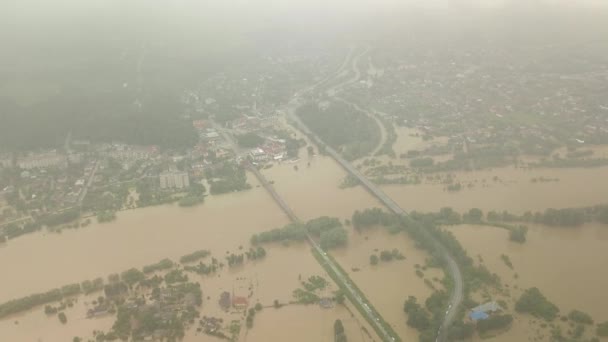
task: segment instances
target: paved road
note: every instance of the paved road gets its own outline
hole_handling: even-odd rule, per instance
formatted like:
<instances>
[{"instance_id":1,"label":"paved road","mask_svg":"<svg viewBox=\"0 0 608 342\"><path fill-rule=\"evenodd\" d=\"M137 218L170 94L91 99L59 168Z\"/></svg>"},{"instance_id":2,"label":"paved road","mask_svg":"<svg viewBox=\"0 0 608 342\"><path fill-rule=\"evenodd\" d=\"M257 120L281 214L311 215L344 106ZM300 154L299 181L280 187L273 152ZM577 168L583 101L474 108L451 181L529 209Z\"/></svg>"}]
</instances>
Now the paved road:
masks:
<instances>
[{"instance_id":1,"label":"paved road","mask_svg":"<svg viewBox=\"0 0 608 342\"><path fill-rule=\"evenodd\" d=\"M296 114L297 108L303 104L301 96L307 94L304 92L297 92L287 106L287 113L290 118L299 124L301 130L313 141L326 147L326 152L340 164L345 170L358 179L363 186L373 195L389 208L392 212L398 215L406 215L405 211L379 188L359 172L354 166L344 159L332 148L328 146L303 123ZM447 265L448 271L453 279L454 287L449 302L443 322L437 335L436 342L444 342L448 340L447 332L448 328L456 318L457 313L463 299L463 281L461 272L455 260L445 247L431 235L427 232L427 236L434 242L441 253ZM315 90L314 86L313 88L309 88L310 91ZM350 53L346 60L350 60ZM338 73L333 75L339 75Z\"/></svg>"},{"instance_id":2,"label":"paved road","mask_svg":"<svg viewBox=\"0 0 608 342\"><path fill-rule=\"evenodd\" d=\"M374 310L367 302L363 294L352 284L348 278L319 245L310 235L307 235L309 244L316 250L323 260L323 263L329 267L337 277L340 284L360 306L365 310L365 314L374 327L383 341L390 342L400 340L395 336L391 335L380 322L384 321L381 317L379 313ZM276 191L274 187L255 166L248 164L248 170L253 173L260 182L287 215L292 222L301 222L288 204ZM223 128L214 123L215 128L229 144L234 153L238 156L242 156L244 152L239 147L231 136Z\"/></svg>"}]
</instances>

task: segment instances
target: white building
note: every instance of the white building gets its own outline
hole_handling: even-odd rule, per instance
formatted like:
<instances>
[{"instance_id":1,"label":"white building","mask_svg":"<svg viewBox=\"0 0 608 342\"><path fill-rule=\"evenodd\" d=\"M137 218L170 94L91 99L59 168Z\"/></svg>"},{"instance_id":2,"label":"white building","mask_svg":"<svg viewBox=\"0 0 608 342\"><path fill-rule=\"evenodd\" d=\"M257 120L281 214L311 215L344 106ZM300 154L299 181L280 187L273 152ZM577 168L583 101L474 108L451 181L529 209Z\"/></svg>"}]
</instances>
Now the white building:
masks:
<instances>
[{"instance_id":1,"label":"white building","mask_svg":"<svg viewBox=\"0 0 608 342\"><path fill-rule=\"evenodd\" d=\"M168 171L160 174L160 185L161 189L181 189L189 187L189 177L187 172L172 171Z\"/></svg>"},{"instance_id":2,"label":"white building","mask_svg":"<svg viewBox=\"0 0 608 342\"><path fill-rule=\"evenodd\" d=\"M10 155L0 155L0 168L7 168L12 167L12 159Z\"/></svg>"},{"instance_id":3,"label":"white building","mask_svg":"<svg viewBox=\"0 0 608 342\"><path fill-rule=\"evenodd\" d=\"M17 162L17 166L19 166L19 168L27 170L36 168L59 167L65 167L67 164L67 160L66 156L58 154L55 151L50 153L40 154L32 154L24 158L20 158Z\"/></svg>"}]
</instances>

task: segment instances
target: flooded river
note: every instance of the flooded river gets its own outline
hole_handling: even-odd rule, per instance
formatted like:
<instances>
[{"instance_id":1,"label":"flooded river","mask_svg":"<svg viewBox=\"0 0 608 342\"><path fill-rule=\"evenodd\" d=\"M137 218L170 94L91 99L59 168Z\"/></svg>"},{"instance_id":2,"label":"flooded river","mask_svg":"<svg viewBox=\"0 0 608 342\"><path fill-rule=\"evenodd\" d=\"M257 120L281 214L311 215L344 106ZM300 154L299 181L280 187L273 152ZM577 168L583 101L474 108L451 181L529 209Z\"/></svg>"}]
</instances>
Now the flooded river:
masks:
<instances>
[{"instance_id":1,"label":"flooded river","mask_svg":"<svg viewBox=\"0 0 608 342\"><path fill-rule=\"evenodd\" d=\"M192 208L182 208L169 205L121 212L115 222L90 226L79 230L66 230L61 234L31 234L11 241L0 248L0 268L3 272L0 302L60 286L149 264L166 257L176 260L182 255L200 249L208 249L220 259L227 251L236 252L239 246L247 248L251 234L284 225L289 220L256 181L250 178L254 188L246 192L209 197L203 205ZM467 226L452 229L472 257L480 253L489 268L521 288L537 286L564 311L576 308L590 313L598 320L607 320L608 316L596 299L608 285L602 266L608 258L608 227L590 225L575 229L533 227L528 234L528 242L522 246L509 242L506 231L494 228ZM506 210L518 213L552 207L586 206L605 202L604 194L608 193L607 168L590 169L528 170L506 168L496 170L455 174L457 180L475 185L456 193L448 193L441 184L424 184L413 186L383 186L384 190L406 210L435 211L447 205L461 212L477 206L483 210ZM432 291L415 273L414 264L424 265L425 253L417 250L406 235L391 236L380 230L358 234L351 231L347 248L334 251L334 256L384 317L405 340L415 339L416 333L405 325L403 302L410 294L423 301ZM277 165L263 171L301 219L305 220L324 215L349 219L355 210L382 206L361 187L338 189L346 174L332 159L321 156L309 157L303 150L299 162ZM269 306L275 299L285 303L292 299L292 291L299 286L299 277L325 273L314 259L306 245L292 246L269 246L266 260L222 272L217 276L200 278L205 300L203 315L226 315L226 319L242 319L239 313L223 313L216 302L221 291L242 291L254 287L250 301ZM343 319L350 341L367 341L358 324L365 325L358 313L352 316L342 307L324 310L315 305L308 307L267 308L257 317L254 329L247 334L246 341L292 340L297 341L330 341L335 318ZM68 310L69 323L63 328L55 317L47 318L41 308L20 317L17 325L11 320L0 321L0 340L38 341L37 328L49 341L62 340L95 329L107 329L111 321L78 319L78 314ZM369 254L396 247L406 256L406 260L369 266ZM498 256L503 253L509 255L516 271L508 270ZM190 331L185 341L211 340ZM426 270L425 279L442 278L438 270ZM537 177L559 178L558 182L530 182ZM518 326L512 329L527 337L526 327ZM519 280L513 280L513 272L518 272Z\"/></svg>"},{"instance_id":2,"label":"flooded river","mask_svg":"<svg viewBox=\"0 0 608 342\"><path fill-rule=\"evenodd\" d=\"M382 189L407 211L415 210L420 211L436 211L443 207L451 207L460 212L464 212L474 207L480 208L485 212L491 210L501 211L505 210L515 213L522 213L526 211L541 211L547 208L557 208L590 206L604 203L608 200L605 195L608 191L608 166L603 168L573 169L541 169L527 170L512 168L504 168L492 170L454 173L457 181L465 184L472 183L471 189L464 185L462 190L458 192L449 192L445 190L445 185L437 184L424 184L412 186L393 185L383 186ZM560 181L542 182L532 182L532 179L540 177L558 179Z\"/></svg>"},{"instance_id":3,"label":"flooded river","mask_svg":"<svg viewBox=\"0 0 608 342\"><path fill-rule=\"evenodd\" d=\"M338 217L344 219L350 219L354 211L372 207L380 207L381 203L360 187L341 189L337 188L347 174L332 158L321 156L316 156L309 159L304 152L300 152L302 158L296 163L284 163L263 171L263 174L271 181L275 181L274 185L278 193L285 198L295 212L302 220L306 220L324 215ZM296 165L298 170L293 169Z\"/></svg>"},{"instance_id":4,"label":"flooded river","mask_svg":"<svg viewBox=\"0 0 608 342\"><path fill-rule=\"evenodd\" d=\"M174 205L168 205L120 212L116 221L104 224L94 224L78 230L64 230L62 234L30 234L11 241L0 248L0 269L4 272L0 294L0 302L47 290L67 284L123 271L132 267L139 267L156 262L166 257L176 260L182 255L201 249L207 249L218 255L241 245L248 246L251 234L284 225L289 220L262 188L255 188L250 191L220 196L211 196L203 205L191 208L181 208Z\"/></svg>"}]
</instances>

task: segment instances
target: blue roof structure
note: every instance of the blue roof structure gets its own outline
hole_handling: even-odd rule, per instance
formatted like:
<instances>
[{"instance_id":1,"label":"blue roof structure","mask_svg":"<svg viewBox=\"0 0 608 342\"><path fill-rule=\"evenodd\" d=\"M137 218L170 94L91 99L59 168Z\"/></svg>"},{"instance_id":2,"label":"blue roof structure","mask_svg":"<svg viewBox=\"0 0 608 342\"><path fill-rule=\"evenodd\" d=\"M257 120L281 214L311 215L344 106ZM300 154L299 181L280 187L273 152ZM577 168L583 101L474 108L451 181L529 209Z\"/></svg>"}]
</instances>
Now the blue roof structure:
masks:
<instances>
[{"instance_id":1,"label":"blue roof structure","mask_svg":"<svg viewBox=\"0 0 608 342\"><path fill-rule=\"evenodd\" d=\"M484 320L488 318L489 316L488 314L482 311L472 311L469 316L473 321Z\"/></svg>"}]
</instances>

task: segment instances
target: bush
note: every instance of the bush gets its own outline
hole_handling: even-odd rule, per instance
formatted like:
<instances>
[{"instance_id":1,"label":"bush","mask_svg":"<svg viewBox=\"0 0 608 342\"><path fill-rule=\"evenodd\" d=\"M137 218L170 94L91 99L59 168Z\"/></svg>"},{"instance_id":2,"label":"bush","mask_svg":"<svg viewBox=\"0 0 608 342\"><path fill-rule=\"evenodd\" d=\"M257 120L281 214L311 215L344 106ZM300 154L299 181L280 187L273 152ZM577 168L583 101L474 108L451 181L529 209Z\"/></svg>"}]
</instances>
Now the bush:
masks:
<instances>
[{"instance_id":1,"label":"bush","mask_svg":"<svg viewBox=\"0 0 608 342\"><path fill-rule=\"evenodd\" d=\"M577 310L573 310L568 314L568 318L573 321L577 323L584 324L594 324L593 320L590 315L581 311Z\"/></svg>"},{"instance_id":2,"label":"bush","mask_svg":"<svg viewBox=\"0 0 608 342\"><path fill-rule=\"evenodd\" d=\"M504 328L508 326L512 323L513 319L512 315L494 315L485 320L480 320L477 324L477 329L481 334L490 330L500 329Z\"/></svg>"},{"instance_id":3,"label":"bush","mask_svg":"<svg viewBox=\"0 0 608 342\"><path fill-rule=\"evenodd\" d=\"M559 311L558 307L552 303L542 294L538 288L535 287L528 289L524 292L516 303L515 307L516 311L523 313L529 313L536 317L542 318L548 321L553 320L557 315Z\"/></svg>"},{"instance_id":4,"label":"bush","mask_svg":"<svg viewBox=\"0 0 608 342\"><path fill-rule=\"evenodd\" d=\"M596 332L598 336L603 337L607 337L608 335L608 321L598 324Z\"/></svg>"}]
</instances>

